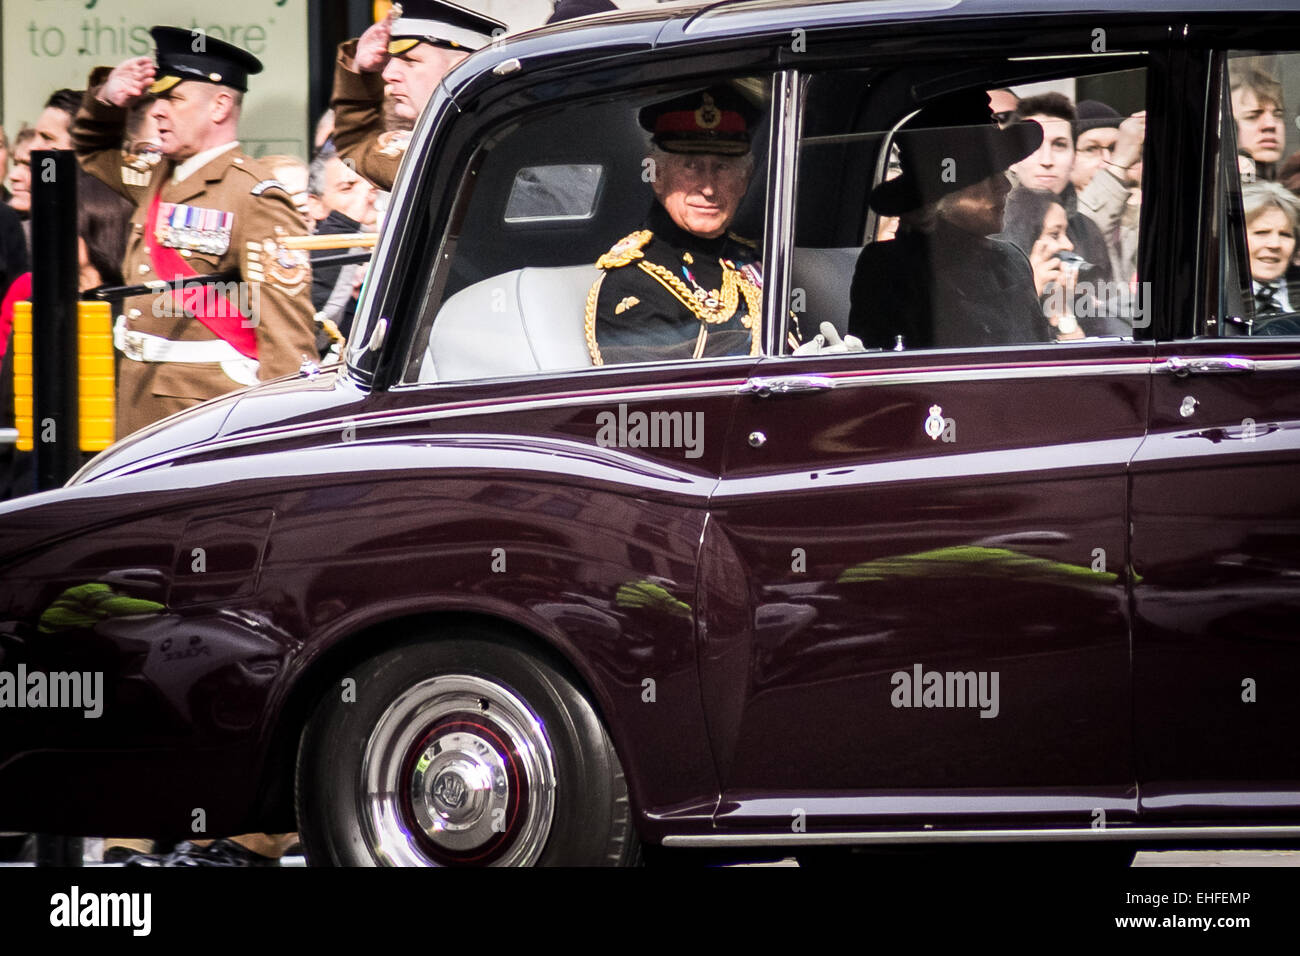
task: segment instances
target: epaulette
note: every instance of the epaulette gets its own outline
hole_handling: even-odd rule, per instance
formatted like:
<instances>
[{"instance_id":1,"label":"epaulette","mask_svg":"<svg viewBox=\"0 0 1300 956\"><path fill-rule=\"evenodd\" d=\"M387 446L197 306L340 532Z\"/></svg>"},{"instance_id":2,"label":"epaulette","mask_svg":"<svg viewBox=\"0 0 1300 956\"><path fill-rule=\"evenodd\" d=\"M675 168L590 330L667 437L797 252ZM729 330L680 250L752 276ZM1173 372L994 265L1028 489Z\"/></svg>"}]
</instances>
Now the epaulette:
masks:
<instances>
[{"instance_id":1,"label":"epaulette","mask_svg":"<svg viewBox=\"0 0 1300 956\"><path fill-rule=\"evenodd\" d=\"M654 234L649 230L640 230L629 235L620 240L606 253L599 258L596 264L597 269L606 270L621 267L643 257L642 249L652 240Z\"/></svg>"},{"instance_id":2,"label":"epaulette","mask_svg":"<svg viewBox=\"0 0 1300 956\"><path fill-rule=\"evenodd\" d=\"M260 196L268 189L279 188L287 195L292 196L291 192L287 187L274 177L273 170L259 158L251 157L237 150L231 158L231 168L239 170L254 181L250 189L252 195Z\"/></svg>"},{"instance_id":3,"label":"epaulette","mask_svg":"<svg viewBox=\"0 0 1300 956\"><path fill-rule=\"evenodd\" d=\"M275 179L263 179L254 185L251 190L251 194L255 196L259 196L268 189L277 188L289 195L293 196L286 185Z\"/></svg>"}]
</instances>

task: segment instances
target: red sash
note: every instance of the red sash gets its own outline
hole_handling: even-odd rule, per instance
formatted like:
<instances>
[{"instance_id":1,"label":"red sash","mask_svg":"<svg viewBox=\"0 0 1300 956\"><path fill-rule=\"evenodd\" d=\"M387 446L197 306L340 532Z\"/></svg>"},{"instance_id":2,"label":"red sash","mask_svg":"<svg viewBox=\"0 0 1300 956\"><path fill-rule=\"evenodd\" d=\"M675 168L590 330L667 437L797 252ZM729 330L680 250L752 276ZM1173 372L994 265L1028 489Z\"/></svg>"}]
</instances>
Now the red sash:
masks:
<instances>
[{"instance_id":1,"label":"red sash","mask_svg":"<svg viewBox=\"0 0 1300 956\"><path fill-rule=\"evenodd\" d=\"M247 318L234 303L224 296L215 311L207 308L214 296L210 294L210 287L201 287L203 295L192 291L187 297L174 287L170 292L176 307L182 311L189 311L212 332L248 358L257 360L257 344L255 330L248 325ZM175 249L162 245L156 238L156 223L161 203L161 189L155 193L150 206L145 227L145 241L152 267L159 278L171 282L195 277L199 275Z\"/></svg>"}]
</instances>

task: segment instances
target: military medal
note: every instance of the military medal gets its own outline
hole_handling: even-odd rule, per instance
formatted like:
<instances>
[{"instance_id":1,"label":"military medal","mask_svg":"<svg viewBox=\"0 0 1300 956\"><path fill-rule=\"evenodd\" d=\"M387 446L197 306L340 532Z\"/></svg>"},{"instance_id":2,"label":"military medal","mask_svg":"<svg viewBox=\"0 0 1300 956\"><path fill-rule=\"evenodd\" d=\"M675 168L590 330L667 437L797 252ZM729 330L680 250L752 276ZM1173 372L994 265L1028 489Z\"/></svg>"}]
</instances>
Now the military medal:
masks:
<instances>
[{"instance_id":1,"label":"military medal","mask_svg":"<svg viewBox=\"0 0 1300 956\"><path fill-rule=\"evenodd\" d=\"M233 230L234 213L218 210L171 203L161 203L155 230L155 239L161 245L173 248L198 251L213 255L222 255L228 250Z\"/></svg>"}]
</instances>

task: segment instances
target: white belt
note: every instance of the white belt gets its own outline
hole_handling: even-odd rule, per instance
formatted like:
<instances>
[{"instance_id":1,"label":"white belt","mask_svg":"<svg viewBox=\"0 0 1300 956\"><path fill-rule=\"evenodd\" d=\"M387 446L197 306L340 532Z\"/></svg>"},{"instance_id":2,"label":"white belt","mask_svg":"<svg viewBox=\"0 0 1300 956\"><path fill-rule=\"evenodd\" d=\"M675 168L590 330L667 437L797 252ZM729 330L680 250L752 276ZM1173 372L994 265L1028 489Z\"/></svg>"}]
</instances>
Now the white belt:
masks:
<instances>
[{"instance_id":1,"label":"white belt","mask_svg":"<svg viewBox=\"0 0 1300 956\"><path fill-rule=\"evenodd\" d=\"M128 329L125 316L119 314L114 327L114 346L127 358L135 361L156 363L173 362L204 364L220 364L224 372L235 382L242 385L252 385L258 382L258 362L243 355L229 343L221 339L206 341L177 341Z\"/></svg>"}]
</instances>

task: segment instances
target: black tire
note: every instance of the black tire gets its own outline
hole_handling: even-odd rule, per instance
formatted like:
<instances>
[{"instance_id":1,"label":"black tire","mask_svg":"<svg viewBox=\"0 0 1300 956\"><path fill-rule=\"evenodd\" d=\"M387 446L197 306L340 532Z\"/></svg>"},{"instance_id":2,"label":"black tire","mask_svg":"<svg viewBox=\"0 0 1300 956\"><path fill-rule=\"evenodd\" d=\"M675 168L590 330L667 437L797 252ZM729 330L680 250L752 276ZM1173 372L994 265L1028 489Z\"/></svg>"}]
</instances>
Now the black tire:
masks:
<instances>
[{"instance_id":1,"label":"black tire","mask_svg":"<svg viewBox=\"0 0 1300 956\"><path fill-rule=\"evenodd\" d=\"M396 647L357 665L319 701L301 736L296 770L295 794L300 836L309 864L326 866L531 864L553 866L636 865L641 859L623 772L611 741L593 707L572 681L539 655L485 629L460 627ZM398 793L376 811L366 791ZM346 678L355 680L355 702L342 701Z\"/></svg>"}]
</instances>

